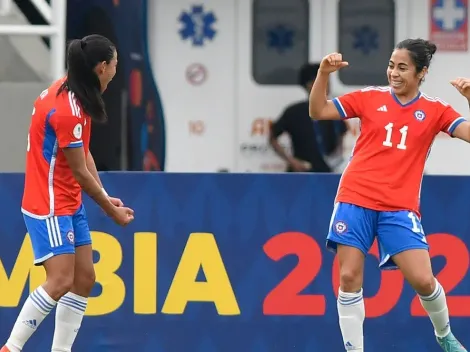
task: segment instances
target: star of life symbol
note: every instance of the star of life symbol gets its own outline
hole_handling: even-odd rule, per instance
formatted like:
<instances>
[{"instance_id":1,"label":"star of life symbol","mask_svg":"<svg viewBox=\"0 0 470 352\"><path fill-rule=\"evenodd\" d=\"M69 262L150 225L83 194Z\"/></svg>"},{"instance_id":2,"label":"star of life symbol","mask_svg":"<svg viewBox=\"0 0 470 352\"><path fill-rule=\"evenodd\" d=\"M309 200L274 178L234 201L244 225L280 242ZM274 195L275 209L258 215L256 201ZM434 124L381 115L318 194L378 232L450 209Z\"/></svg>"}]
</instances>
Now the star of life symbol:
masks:
<instances>
[{"instance_id":1,"label":"star of life symbol","mask_svg":"<svg viewBox=\"0 0 470 352\"><path fill-rule=\"evenodd\" d=\"M467 15L467 9L464 3L460 0L439 0L435 5L432 11L434 20L437 26L441 29L447 31L452 31L457 29L462 26L464 22Z\"/></svg>"},{"instance_id":2,"label":"star of life symbol","mask_svg":"<svg viewBox=\"0 0 470 352\"><path fill-rule=\"evenodd\" d=\"M207 39L213 40L217 32L213 27L217 19L212 11L205 12L203 5L193 5L190 12L183 11L179 17L179 21L183 26L179 32L180 35L183 40L191 40L193 46L203 46Z\"/></svg>"},{"instance_id":3,"label":"star of life symbol","mask_svg":"<svg viewBox=\"0 0 470 352\"><path fill-rule=\"evenodd\" d=\"M277 26L270 28L267 32L268 43L268 47L274 49L279 53L283 53L290 49L294 46L294 38L295 34L293 30L282 24L277 25Z\"/></svg>"}]
</instances>

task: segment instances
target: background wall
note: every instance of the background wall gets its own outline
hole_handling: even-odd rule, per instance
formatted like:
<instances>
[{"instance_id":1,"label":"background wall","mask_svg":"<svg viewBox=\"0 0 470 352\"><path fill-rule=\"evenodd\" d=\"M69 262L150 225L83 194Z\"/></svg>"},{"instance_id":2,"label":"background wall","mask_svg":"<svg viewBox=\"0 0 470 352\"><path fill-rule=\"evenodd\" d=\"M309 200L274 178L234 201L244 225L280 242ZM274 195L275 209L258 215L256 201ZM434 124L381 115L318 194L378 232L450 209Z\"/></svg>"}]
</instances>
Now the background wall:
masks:
<instances>
[{"instance_id":1,"label":"background wall","mask_svg":"<svg viewBox=\"0 0 470 352\"><path fill-rule=\"evenodd\" d=\"M105 351L200 352L343 351L336 310L337 268L333 255L325 250L324 245L338 179L333 176L283 175L111 173L101 175L109 193L120 197L135 210L136 220L124 229L114 225L93 203L85 199L93 235L98 283L90 299L86 317L75 347L77 351ZM428 236L434 269L447 292L453 332L466 344L470 344L467 332L470 316L470 283L469 268L470 222L466 212L470 191L470 180L466 177L426 176L423 187L423 226ZM379 272L376 245L366 261L365 300L368 319L365 324L365 347L371 351L436 352L441 351L434 340L432 326L410 287L399 272ZM0 250L0 341L4 341L28 292L42 282L44 269L32 266L32 252L19 209L23 182L22 174L0 175L0 205L4 218L0 226L3 241ZM52 338L53 316L44 322L25 348L25 352L48 350Z\"/></svg>"},{"instance_id":2,"label":"background wall","mask_svg":"<svg viewBox=\"0 0 470 352\"><path fill-rule=\"evenodd\" d=\"M468 15L467 0L442 1L436 0L355 0L353 8L350 1L309 0L207 0L197 6L189 0L150 1L148 11L150 60L161 92L167 127L167 154L166 171L185 172L212 172L224 167L236 172L278 172L284 170L284 163L274 153L267 142L268 120L277 119L288 104L306 98L306 92L297 85L297 69L306 61L317 61L330 52L341 51L350 63L350 68L331 78L331 94L335 96L369 85L386 85L386 68L391 51L397 42L408 37L432 38L440 46L422 89L428 95L437 96L451 104L464 115L468 117L468 104L448 82L452 79L469 74L466 63L470 60L467 27ZM470 153L462 153L465 143L438 135L425 171L431 174L469 174ZM349 156L356 137L349 135L346 142L345 159ZM286 137L282 143L289 149L289 141Z\"/></svg>"}]
</instances>

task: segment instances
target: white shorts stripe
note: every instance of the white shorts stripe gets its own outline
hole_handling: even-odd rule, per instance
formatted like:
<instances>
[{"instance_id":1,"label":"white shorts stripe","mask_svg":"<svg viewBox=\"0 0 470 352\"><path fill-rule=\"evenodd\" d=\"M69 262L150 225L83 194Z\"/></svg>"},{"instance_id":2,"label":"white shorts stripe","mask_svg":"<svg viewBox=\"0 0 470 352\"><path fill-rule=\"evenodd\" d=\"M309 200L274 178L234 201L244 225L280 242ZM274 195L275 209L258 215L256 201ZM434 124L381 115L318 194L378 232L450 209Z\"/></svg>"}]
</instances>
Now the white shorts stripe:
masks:
<instances>
[{"instance_id":1,"label":"white shorts stripe","mask_svg":"<svg viewBox=\"0 0 470 352\"><path fill-rule=\"evenodd\" d=\"M53 219L54 218L48 218L47 220L49 223L50 228L52 237L53 238L54 246L52 247L57 247L58 245L57 237L56 232L55 225Z\"/></svg>"},{"instance_id":2,"label":"white shorts stripe","mask_svg":"<svg viewBox=\"0 0 470 352\"><path fill-rule=\"evenodd\" d=\"M54 217L46 219L46 224L48 232L48 234L50 242L52 248L62 246L63 244L58 219L55 215Z\"/></svg>"},{"instance_id":3,"label":"white shorts stripe","mask_svg":"<svg viewBox=\"0 0 470 352\"><path fill-rule=\"evenodd\" d=\"M50 218L46 218L45 220L46 222L47 230L50 243L51 248L55 247L53 239L53 236L51 230L50 221L49 223Z\"/></svg>"},{"instance_id":4,"label":"white shorts stripe","mask_svg":"<svg viewBox=\"0 0 470 352\"><path fill-rule=\"evenodd\" d=\"M332 230L334 220L339 206L339 203L335 203L334 206L332 214L330 219L329 230Z\"/></svg>"},{"instance_id":5,"label":"white shorts stripe","mask_svg":"<svg viewBox=\"0 0 470 352\"><path fill-rule=\"evenodd\" d=\"M54 220L56 228L56 232L58 240L59 246L61 246L63 245L62 238L60 230L60 226L59 225L57 216L54 216Z\"/></svg>"}]
</instances>

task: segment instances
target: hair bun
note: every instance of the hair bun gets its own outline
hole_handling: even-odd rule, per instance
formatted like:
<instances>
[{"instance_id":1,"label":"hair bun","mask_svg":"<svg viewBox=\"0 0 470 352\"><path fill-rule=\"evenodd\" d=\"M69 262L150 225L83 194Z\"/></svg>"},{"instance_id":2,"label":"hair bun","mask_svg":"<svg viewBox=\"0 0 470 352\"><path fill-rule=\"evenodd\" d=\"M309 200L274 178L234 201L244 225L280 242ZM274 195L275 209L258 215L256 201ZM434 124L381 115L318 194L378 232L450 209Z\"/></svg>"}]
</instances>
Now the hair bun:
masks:
<instances>
[{"instance_id":1,"label":"hair bun","mask_svg":"<svg viewBox=\"0 0 470 352\"><path fill-rule=\"evenodd\" d=\"M435 54L437 50L437 46L434 43L427 40L426 39L425 44L429 51L431 55L434 55Z\"/></svg>"}]
</instances>

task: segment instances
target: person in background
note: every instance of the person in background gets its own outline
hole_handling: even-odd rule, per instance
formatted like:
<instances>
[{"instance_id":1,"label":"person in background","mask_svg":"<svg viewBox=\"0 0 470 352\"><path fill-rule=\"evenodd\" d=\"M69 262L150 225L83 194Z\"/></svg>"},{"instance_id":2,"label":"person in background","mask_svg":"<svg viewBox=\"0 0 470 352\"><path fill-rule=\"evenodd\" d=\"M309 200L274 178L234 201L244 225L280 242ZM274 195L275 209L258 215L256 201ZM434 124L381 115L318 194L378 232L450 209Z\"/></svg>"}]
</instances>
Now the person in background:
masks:
<instances>
[{"instance_id":1,"label":"person in background","mask_svg":"<svg viewBox=\"0 0 470 352\"><path fill-rule=\"evenodd\" d=\"M320 172L327 173L332 172L334 165L329 165L327 158L335 163L341 162L337 156L342 154L342 139L347 130L345 123L342 121L314 121L309 117L308 104L308 99L307 99L289 105L284 111L278 120L274 121L271 127L271 132L269 137L271 146L278 155L288 163L287 172ZM301 69L299 75L299 83L306 91L308 95L315 80L319 66L318 64L305 64ZM278 139L283 133L287 133L291 140L293 152L291 156L280 144Z\"/></svg>"}]
</instances>

